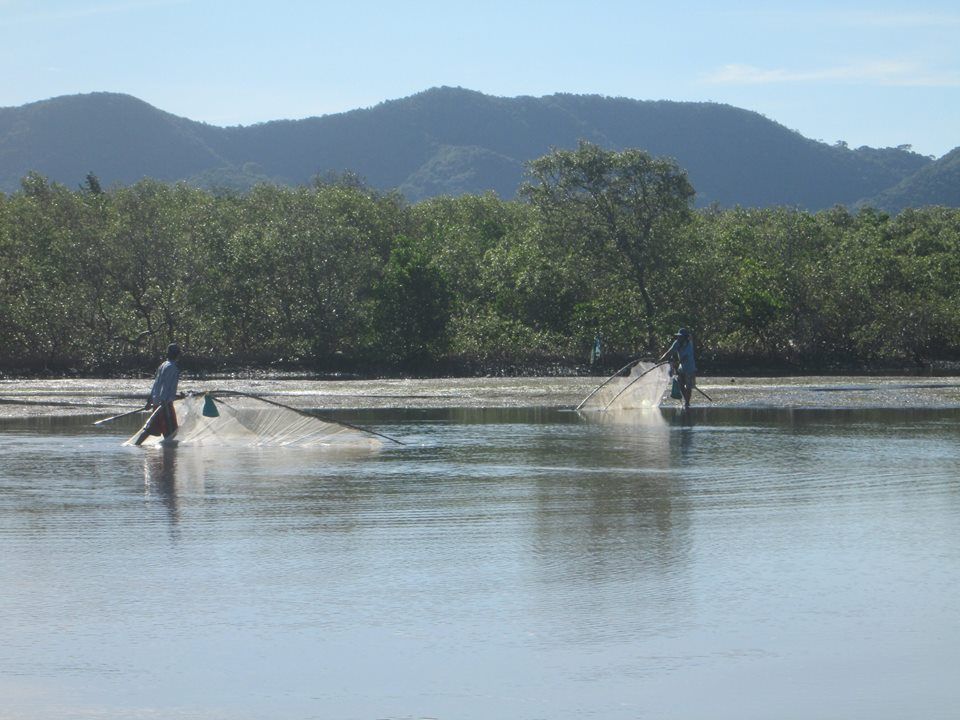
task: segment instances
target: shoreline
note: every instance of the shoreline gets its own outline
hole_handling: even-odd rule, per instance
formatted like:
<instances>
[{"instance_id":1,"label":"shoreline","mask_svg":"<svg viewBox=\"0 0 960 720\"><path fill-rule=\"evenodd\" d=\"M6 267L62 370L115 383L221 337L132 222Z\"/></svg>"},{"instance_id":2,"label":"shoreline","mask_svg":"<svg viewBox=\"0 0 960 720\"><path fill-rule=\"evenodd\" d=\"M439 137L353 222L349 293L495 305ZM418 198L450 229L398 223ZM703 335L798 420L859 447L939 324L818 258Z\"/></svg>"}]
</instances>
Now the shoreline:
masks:
<instances>
[{"instance_id":1,"label":"shoreline","mask_svg":"<svg viewBox=\"0 0 960 720\"><path fill-rule=\"evenodd\" d=\"M545 376L448 378L316 379L271 374L256 377L183 375L180 385L181 392L239 391L270 396L297 408L331 411L526 408L573 409L600 382L604 376L553 377ZM825 375L762 377L733 377L729 375L705 375L698 377L698 385L711 397L695 399L694 407L763 410L848 409L960 409L960 373L951 376L879 375ZM116 378L0 379L0 420L79 415L111 415L142 406L150 384L150 377ZM667 397L660 407L669 408L676 404Z\"/></svg>"},{"instance_id":2,"label":"shoreline","mask_svg":"<svg viewBox=\"0 0 960 720\"><path fill-rule=\"evenodd\" d=\"M624 357L594 365L558 362L452 363L436 366L425 370L357 365L350 369L335 369L300 367L280 368L253 364L210 368L201 363L183 362L183 373L197 379L351 381L422 380L458 380L474 378L500 378L549 377L553 378L608 377L635 359ZM711 368L712 375L739 378L842 377L943 377L960 376L960 361L946 360L931 361L924 365L895 364L867 366L826 364L822 366L796 366L788 363L712 362L700 359L699 364ZM52 370L12 369L0 369L0 381L74 380L140 380L152 378L156 369L145 366L105 372L71 369Z\"/></svg>"}]
</instances>

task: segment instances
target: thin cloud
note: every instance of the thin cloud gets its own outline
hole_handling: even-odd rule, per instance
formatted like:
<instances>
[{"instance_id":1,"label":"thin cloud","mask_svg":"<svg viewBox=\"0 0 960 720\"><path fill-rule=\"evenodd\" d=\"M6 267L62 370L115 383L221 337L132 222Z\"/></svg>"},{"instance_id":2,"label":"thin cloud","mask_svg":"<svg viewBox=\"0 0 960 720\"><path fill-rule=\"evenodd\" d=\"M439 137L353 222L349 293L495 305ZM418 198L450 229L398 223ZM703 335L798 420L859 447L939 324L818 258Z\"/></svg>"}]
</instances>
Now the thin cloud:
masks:
<instances>
[{"instance_id":1,"label":"thin cloud","mask_svg":"<svg viewBox=\"0 0 960 720\"><path fill-rule=\"evenodd\" d=\"M837 19L850 25L899 29L914 28L939 28L960 26L960 13L909 12L867 11L858 12L840 12L836 14Z\"/></svg>"},{"instance_id":2,"label":"thin cloud","mask_svg":"<svg viewBox=\"0 0 960 720\"><path fill-rule=\"evenodd\" d=\"M781 84L818 83L828 82L869 84L887 86L942 87L960 87L960 74L931 72L916 63L892 61L880 61L800 71L779 68L767 69L745 64L727 64L707 74L703 80L709 84L722 85L758 85Z\"/></svg>"},{"instance_id":3,"label":"thin cloud","mask_svg":"<svg viewBox=\"0 0 960 720\"><path fill-rule=\"evenodd\" d=\"M960 26L960 12L952 11L919 11L882 9L878 10L849 10L840 8L804 9L797 8L793 9L771 8L765 11L753 11L750 16L764 18L766 22L772 22L780 26L820 28L858 28L868 30L940 30Z\"/></svg>"}]
</instances>

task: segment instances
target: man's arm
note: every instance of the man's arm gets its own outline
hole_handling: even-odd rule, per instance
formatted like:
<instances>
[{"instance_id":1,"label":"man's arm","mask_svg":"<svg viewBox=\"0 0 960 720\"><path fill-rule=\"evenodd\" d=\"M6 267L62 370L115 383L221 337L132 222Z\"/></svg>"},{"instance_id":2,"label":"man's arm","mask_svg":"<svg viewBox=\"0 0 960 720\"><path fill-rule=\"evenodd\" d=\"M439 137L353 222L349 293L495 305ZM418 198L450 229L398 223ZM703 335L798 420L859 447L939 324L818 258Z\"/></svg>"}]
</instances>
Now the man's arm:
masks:
<instances>
[{"instance_id":1,"label":"man's arm","mask_svg":"<svg viewBox=\"0 0 960 720\"><path fill-rule=\"evenodd\" d=\"M662 362L675 351L677 342L675 340L670 346L658 360L657 363Z\"/></svg>"}]
</instances>

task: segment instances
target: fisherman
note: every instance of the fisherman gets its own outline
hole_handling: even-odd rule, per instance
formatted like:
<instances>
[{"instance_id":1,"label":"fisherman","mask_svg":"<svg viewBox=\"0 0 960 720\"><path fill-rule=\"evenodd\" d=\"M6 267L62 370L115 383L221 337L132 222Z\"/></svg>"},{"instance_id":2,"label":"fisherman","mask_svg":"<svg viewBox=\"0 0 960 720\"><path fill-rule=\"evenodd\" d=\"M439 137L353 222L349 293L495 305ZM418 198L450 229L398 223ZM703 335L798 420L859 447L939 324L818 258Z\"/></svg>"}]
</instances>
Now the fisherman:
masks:
<instances>
[{"instance_id":1,"label":"fisherman","mask_svg":"<svg viewBox=\"0 0 960 720\"><path fill-rule=\"evenodd\" d=\"M697 370L694 355L694 345L692 335L687 328L681 327L674 337L674 341L659 361L669 359L671 365L672 373L676 375L684 403L684 409L689 409L691 397L695 384Z\"/></svg>"},{"instance_id":2,"label":"fisherman","mask_svg":"<svg viewBox=\"0 0 960 720\"><path fill-rule=\"evenodd\" d=\"M595 365L600 359L602 350L601 345L601 337L599 333L596 333L590 355L590 366Z\"/></svg>"},{"instance_id":3,"label":"fisherman","mask_svg":"<svg viewBox=\"0 0 960 720\"><path fill-rule=\"evenodd\" d=\"M177 392L180 369L177 361L181 353L178 343L172 343L167 348L166 359L158 369L149 395L146 402L145 408L153 411L137 438L134 444L139 445L143 443L149 435L163 436L167 440L175 434L178 427L175 409L173 404L177 396Z\"/></svg>"}]
</instances>

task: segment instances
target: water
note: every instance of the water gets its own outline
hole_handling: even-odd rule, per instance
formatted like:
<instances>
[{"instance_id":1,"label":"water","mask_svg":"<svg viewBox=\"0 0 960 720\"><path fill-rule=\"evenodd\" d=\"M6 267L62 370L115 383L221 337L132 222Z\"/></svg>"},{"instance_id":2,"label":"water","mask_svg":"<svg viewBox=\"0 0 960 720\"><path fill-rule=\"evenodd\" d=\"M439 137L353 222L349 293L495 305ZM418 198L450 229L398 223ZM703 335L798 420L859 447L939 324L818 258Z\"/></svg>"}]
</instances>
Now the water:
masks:
<instances>
[{"instance_id":1,"label":"water","mask_svg":"<svg viewBox=\"0 0 960 720\"><path fill-rule=\"evenodd\" d=\"M579 394L583 383L527 380L509 391L499 381L452 394L447 407L377 407L331 411L406 441L365 456L336 456L308 450L249 449L223 454L211 448L142 449L119 446L137 421L94 429L91 416L7 418L0 429L0 718L480 718L561 719L955 718L960 699L956 670L960 658L960 407L931 407L930 397L898 410L845 401L853 393L914 393L905 383L832 393L801 382L790 397L830 396L835 408L732 401L722 388L703 387L720 402L682 416L671 410L590 418L529 400ZM465 406L464 395L507 398L504 407ZM404 386L410 395L436 396L439 385Z\"/></svg>"}]
</instances>

